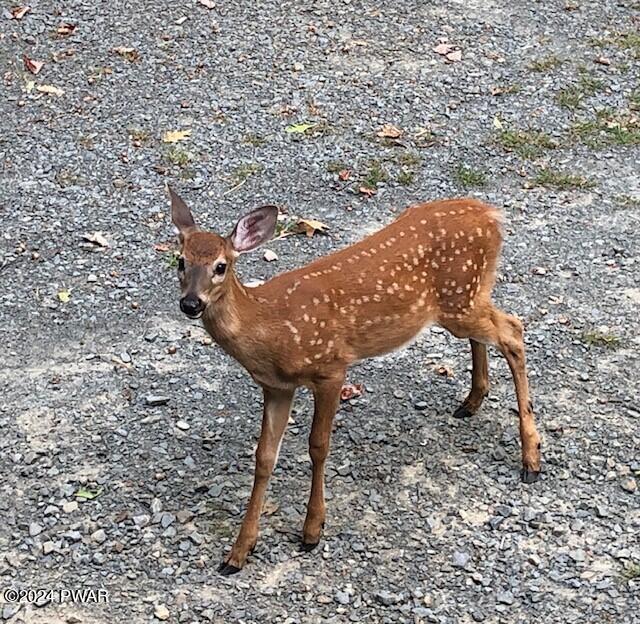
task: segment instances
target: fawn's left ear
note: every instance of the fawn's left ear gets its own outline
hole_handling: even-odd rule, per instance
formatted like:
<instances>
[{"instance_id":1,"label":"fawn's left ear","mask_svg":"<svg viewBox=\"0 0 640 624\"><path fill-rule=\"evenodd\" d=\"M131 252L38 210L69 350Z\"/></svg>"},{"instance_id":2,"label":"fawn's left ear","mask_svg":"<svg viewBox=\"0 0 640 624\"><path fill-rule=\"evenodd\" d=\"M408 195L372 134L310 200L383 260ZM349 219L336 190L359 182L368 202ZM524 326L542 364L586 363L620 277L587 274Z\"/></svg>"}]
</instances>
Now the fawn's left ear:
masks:
<instances>
[{"instance_id":1,"label":"fawn's left ear","mask_svg":"<svg viewBox=\"0 0 640 624\"><path fill-rule=\"evenodd\" d=\"M172 221L182 235L186 231L195 229L196 225L190 210L186 204L178 194L167 184L167 190L169 194L171 202L171 211Z\"/></svg>"},{"instance_id":2,"label":"fawn's left ear","mask_svg":"<svg viewBox=\"0 0 640 624\"><path fill-rule=\"evenodd\" d=\"M245 215L239 219L233 231L228 238L233 248L237 253L241 253L249 251L270 240L274 236L278 213L278 207L271 205L267 205L256 209Z\"/></svg>"}]
</instances>

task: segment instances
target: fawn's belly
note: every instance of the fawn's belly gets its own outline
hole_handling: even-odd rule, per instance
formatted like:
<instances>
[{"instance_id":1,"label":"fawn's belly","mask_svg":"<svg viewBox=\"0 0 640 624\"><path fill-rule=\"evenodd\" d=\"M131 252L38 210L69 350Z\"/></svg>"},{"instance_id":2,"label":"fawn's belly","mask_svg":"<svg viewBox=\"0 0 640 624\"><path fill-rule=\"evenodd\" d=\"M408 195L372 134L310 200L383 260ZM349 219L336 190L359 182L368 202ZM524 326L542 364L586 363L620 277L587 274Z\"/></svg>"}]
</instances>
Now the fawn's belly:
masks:
<instances>
[{"instance_id":1,"label":"fawn's belly","mask_svg":"<svg viewBox=\"0 0 640 624\"><path fill-rule=\"evenodd\" d=\"M361 331L357 332L358 341L353 341L352 345L356 360L380 356L402 349L417 340L419 336L435 322L435 316L426 316L418 319L399 319L391 318L382 322L378 326L372 325L368 327L366 332Z\"/></svg>"}]
</instances>

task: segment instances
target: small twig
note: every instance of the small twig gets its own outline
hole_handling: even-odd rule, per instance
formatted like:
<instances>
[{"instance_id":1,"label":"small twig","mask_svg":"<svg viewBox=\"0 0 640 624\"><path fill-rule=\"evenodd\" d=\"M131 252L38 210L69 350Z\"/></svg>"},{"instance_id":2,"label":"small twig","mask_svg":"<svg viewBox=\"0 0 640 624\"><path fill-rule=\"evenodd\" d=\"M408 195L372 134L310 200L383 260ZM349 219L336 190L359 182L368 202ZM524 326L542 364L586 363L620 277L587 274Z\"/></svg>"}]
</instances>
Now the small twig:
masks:
<instances>
[{"instance_id":1,"label":"small twig","mask_svg":"<svg viewBox=\"0 0 640 624\"><path fill-rule=\"evenodd\" d=\"M222 194L222 196L226 196L230 194L241 187L246 183L247 179L248 178L245 178L239 183L233 187L229 189Z\"/></svg>"}]
</instances>

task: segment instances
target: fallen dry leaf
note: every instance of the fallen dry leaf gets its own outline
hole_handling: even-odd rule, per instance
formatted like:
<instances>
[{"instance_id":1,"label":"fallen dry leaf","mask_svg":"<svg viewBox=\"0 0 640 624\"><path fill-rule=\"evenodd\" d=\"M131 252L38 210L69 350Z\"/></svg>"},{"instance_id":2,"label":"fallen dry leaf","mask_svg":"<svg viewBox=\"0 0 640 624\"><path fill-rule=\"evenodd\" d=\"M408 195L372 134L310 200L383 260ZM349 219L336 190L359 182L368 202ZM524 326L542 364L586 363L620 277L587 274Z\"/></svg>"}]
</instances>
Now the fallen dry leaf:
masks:
<instances>
[{"instance_id":1,"label":"fallen dry leaf","mask_svg":"<svg viewBox=\"0 0 640 624\"><path fill-rule=\"evenodd\" d=\"M262 514L268 516L270 516L277 512L279 508L279 504L276 502L270 500L266 500L263 505Z\"/></svg>"},{"instance_id":2,"label":"fallen dry leaf","mask_svg":"<svg viewBox=\"0 0 640 624\"><path fill-rule=\"evenodd\" d=\"M76 24L64 23L57 28L56 32L59 37L66 37L71 35L76 29Z\"/></svg>"},{"instance_id":3,"label":"fallen dry leaf","mask_svg":"<svg viewBox=\"0 0 640 624\"><path fill-rule=\"evenodd\" d=\"M278 255L273 251L269 249L266 249L264 253L263 258L265 261L270 262L277 260L278 260Z\"/></svg>"},{"instance_id":4,"label":"fallen dry leaf","mask_svg":"<svg viewBox=\"0 0 640 624\"><path fill-rule=\"evenodd\" d=\"M153 245L154 250L155 250L161 253L165 253L171 251L173 247L172 243L168 242L163 242L165 243L157 243Z\"/></svg>"},{"instance_id":5,"label":"fallen dry leaf","mask_svg":"<svg viewBox=\"0 0 640 624\"><path fill-rule=\"evenodd\" d=\"M345 181L349 180L351 175L351 171L347 169L343 169L338 172L338 176L340 180Z\"/></svg>"},{"instance_id":6,"label":"fallen dry leaf","mask_svg":"<svg viewBox=\"0 0 640 624\"><path fill-rule=\"evenodd\" d=\"M110 246L108 241L100 231L96 231L91 233L86 233L82 235L83 240L103 248L107 248Z\"/></svg>"},{"instance_id":7,"label":"fallen dry leaf","mask_svg":"<svg viewBox=\"0 0 640 624\"><path fill-rule=\"evenodd\" d=\"M199 3L209 9L211 9L215 8L215 2L212 0L198 0Z\"/></svg>"},{"instance_id":8,"label":"fallen dry leaf","mask_svg":"<svg viewBox=\"0 0 640 624\"><path fill-rule=\"evenodd\" d=\"M173 143L177 142L182 141L190 137L192 133L191 128L186 130L182 130L168 131L163 134L162 141L165 143Z\"/></svg>"},{"instance_id":9,"label":"fallen dry leaf","mask_svg":"<svg viewBox=\"0 0 640 624\"><path fill-rule=\"evenodd\" d=\"M10 12L13 19L19 20L23 18L31 9L30 7L26 6L17 6L12 8Z\"/></svg>"},{"instance_id":10,"label":"fallen dry leaf","mask_svg":"<svg viewBox=\"0 0 640 624\"><path fill-rule=\"evenodd\" d=\"M451 367L444 364L441 364L434 367L434 371L439 375L444 376L451 379L454 375L453 369Z\"/></svg>"},{"instance_id":11,"label":"fallen dry leaf","mask_svg":"<svg viewBox=\"0 0 640 624\"><path fill-rule=\"evenodd\" d=\"M58 299L63 303L67 303L70 299L70 291L65 289L58 292L57 295Z\"/></svg>"},{"instance_id":12,"label":"fallen dry leaf","mask_svg":"<svg viewBox=\"0 0 640 624\"><path fill-rule=\"evenodd\" d=\"M595 63L607 66L611 65L611 61L608 57L600 56L595 59L594 60Z\"/></svg>"},{"instance_id":13,"label":"fallen dry leaf","mask_svg":"<svg viewBox=\"0 0 640 624\"><path fill-rule=\"evenodd\" d=\"M459 49L455 50L454 50L449 53L445 55L445 58L452 62L456 62L461 60L462 58L462 51Z\"/></svg>"},{"instance_id":14,"label":"fallen dry leaf","mask_svg":"<svg viewBox=\"0 0 640 624\"><path fill-rule=\"evenodd\" d=\"M375 195L377 191L368 187L362 186L359 187L359 192L368 197Z\"/></svg>"},{"instance_id":15,"label":"fallen dry leaf","mask_svg":"<svg viewBox=\"0 0 640 624\"><path fill-rule=\"evenodd\" d=\"M139 52L135 48L129 47L117 47L112 50L126 60L130 62L135 62L139 60L140 56Z\"/></svg>"},{"instance_id":16,"label":"fallen dry leaf","mask_svg":"<svg viewBox=\"0 0 640 624\"><path fill-rule=\"evenodd\" d=\"M51 85L38 85L34 88L39 92L57 96L60 97L64 94L64 90L55 86Z\"/></svg>"},{"instance_id":17,"label":"fallen dry leaf","mask_svg":"<svg viewBox=\"0 0 640 624\"><path fill-rule=\"evenodd\" d=\"M383 138L390 138L394 139L402 136L403 132L400 128L391 124L384 124L381 129L377 132L377 136Z\"/></svg>"},{"instance_id":18,"label":"fallen dry leaf","mask_svg":"<svg viewBox=\"0 0 640 624\"><path fill-rule=\"evenodd\" d=\"M291 134L303 134L309 130L314 128L318 125L314 123L301 123L297 124L287 125L284 132Z\"/></svg>"},{"instance_id":19,"label":"fallen dry leaf","mask_svg":"<svg viewBox=\"0 0 640 624\"><path fill-rule=\"evenodd\" d=\"M341 401L347 401L355 397L361 396L364 391L364 385L360 383L356 384L347 384L343 385L341 390L340 397Z\"/></svg>"},{"instance_id":20,"label":"fallen dry leaf","mask_svg":"<svg viewBox=\"0 0 640 624\"><path fill-rule=\"evenodd\" d=\"M304 231L308 237L312 237L316 232L325 233L328 228L328 226L320 221L315 219L300 218L298 222L298 226L300 229L300 231Z\"/></svg>"},{"instance_id":21,"label":"fallen dry leaf","mask_svg":"<svg viewBox=\"0 0 640 624\"><path fill-rule=\"evenodd\" d=\"M44 65L44 62L31 59L25 55L23 57L25 68L33 74L36 75L40 72Z\"/></svg>"},{"instance_id":22,"label":"fallen dry leaf","mask_svg":"<svg viewBox=\"0 0 640 624\"><path fill-rule=\"evenodd\" d=\"M432 50L438 54L443 55L445 55L451 52L454 48L455 47L451 45L446 43L440 43L439 45L435 46Z\"/></svg>"},{"instance_id":23,"label":"fallen dry leaf","mask_svg":"<svg viewBox=\"0 0 640 624\"><path fill-rule=\"evenodd\" d=\"M449 62L454 62L462 60L462 52L459 46L447 43L440 43L439 45L435 46L432 50L438 54L445 57Z\"/></svg>"}]
</instances>

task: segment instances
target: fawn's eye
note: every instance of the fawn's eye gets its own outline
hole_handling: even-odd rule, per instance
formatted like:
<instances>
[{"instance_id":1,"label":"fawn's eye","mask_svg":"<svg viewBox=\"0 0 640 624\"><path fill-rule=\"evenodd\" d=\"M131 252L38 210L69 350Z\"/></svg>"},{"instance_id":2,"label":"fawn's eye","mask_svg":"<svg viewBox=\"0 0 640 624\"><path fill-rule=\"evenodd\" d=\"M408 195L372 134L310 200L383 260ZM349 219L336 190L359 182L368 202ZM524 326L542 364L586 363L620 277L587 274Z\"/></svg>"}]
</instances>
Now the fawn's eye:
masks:
<instances>
[{"instance_id":1,"label":"fawn's eye","mask_svg":"<svg viewBox=\"0 0 640 624\"><path fill-rule=\"evenodd\" d=\"M185 264L183 256L178 259L178 263L177 267L179 272L184 272L185 270Z\"/></svg>"},{"instance_id":2,"label":"fawn's eye","mask_svg":"<svg viewBox=\"0 0 640 624\"><path fill-rule=\"evenodd\" d=\"M214 270L215 274L220 275L224 275L224 274L226 270L226 263L222 262L220 262L215 266Z\"/></svg>"}]
</instances>

